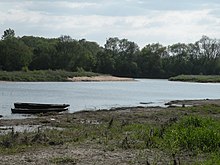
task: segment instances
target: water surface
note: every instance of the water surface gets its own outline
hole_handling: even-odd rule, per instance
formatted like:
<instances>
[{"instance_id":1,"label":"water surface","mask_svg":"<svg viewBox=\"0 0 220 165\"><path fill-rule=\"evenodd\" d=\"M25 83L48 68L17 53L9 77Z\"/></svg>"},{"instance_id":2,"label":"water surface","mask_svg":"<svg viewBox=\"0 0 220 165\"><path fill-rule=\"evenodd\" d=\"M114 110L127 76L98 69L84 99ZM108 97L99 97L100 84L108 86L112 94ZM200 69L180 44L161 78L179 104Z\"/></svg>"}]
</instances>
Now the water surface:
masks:
<instances>
[{"instance_id":1,"label":"water surface","mask_svg":"<svg viewBox=\"0 0 220 165\"><path fill-rule=\"evenodd\" d=\"M140 102L153 102L153 105L162 105L167 101L179 99L218 99L220 91L220 84L214 83L197 83L177 82L173 82L166 80L137 79L137 81L123 82L0 82L0 114L4 116L4 118L17 118L22 116L20 115L12 115L11 110L14 102L26 102L49 103L65 103L70 104L70 112L73 112L81 110L95 110L103 108L107 108L125 106L136 106L140 105Z\"/></svg>"}]
</instances>

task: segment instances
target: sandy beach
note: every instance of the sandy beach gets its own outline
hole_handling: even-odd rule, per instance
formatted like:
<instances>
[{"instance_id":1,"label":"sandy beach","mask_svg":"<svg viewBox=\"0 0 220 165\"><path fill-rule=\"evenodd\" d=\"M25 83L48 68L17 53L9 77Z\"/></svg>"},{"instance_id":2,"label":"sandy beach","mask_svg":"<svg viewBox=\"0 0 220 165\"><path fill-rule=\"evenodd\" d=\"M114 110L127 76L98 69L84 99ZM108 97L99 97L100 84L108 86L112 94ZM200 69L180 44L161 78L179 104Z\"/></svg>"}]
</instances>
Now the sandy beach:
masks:
<instances>
[{"instance_id":1,"label":"sandy beach","mask_svg":"<svg viewBox=\"0 0 220 165\"><path fill-rule=\"evenodd\" d=\"M86 76L82 77L78 77L68 78L69 81L77 82L81 82L85 81L87 82L94 81L98 82L96 81L134 81L134 79L132 78L117 77L115 76L108 76L104 75L106 76L96 76L88 77Z\"/></svg>"}]
</instances>

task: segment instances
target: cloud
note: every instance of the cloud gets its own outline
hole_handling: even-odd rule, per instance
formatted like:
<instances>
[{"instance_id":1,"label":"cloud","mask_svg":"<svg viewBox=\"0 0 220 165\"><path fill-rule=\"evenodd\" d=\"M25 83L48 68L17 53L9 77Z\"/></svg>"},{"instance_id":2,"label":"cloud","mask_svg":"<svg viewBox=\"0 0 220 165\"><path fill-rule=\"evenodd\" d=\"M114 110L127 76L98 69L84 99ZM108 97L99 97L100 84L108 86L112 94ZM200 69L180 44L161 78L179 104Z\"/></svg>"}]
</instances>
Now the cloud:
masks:
<instances>
[{"instance_id":1,"label":"cloud","mask_svg":"<svg viewBox=\"0 0 220 165\"><path fill-rule=\"evenodd\" d=\"M2 0L0 3L0 31L3 31L7 28L13 28L18 36L28 35L33 35L47 37L58 37L62 34L70 35L74 38L79 39L83 38L95 41L102 45L105 43L106 38L116 36L122 38L126 38L137 43L141 47L153 42L159 42L166 45L181 42L193 42L199 39L203 35L207 35L216 38L220 38L220 33L218 29L220 26L220 6L218 5L218 1L212 0L208 1L202 0L197 0L196 3L190 0L182 1L166 0L166 4L163 0L146 1L142 0L129 0L119 1L114 0L110 1L98 0L89 0L74 1L68 0L62 1L56 0L51 3L52 1L44 0L32 1L34 0L8 1Z\"/></svg>"}]
</instances>

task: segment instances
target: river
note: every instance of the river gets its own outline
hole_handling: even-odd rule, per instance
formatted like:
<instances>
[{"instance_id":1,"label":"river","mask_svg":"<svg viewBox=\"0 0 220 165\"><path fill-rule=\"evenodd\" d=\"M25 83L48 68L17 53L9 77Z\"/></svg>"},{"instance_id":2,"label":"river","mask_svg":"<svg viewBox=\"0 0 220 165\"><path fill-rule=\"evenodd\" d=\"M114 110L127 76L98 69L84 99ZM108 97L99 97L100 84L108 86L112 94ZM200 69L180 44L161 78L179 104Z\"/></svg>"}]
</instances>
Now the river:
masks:
<instances>
[{"instance_id":1,"label":"river","mask_svg":"<svg viewBox=\"0 0 220 165\"><path fill-rule=\"evenodd\" d=\"M26 102L49 103L65 103L70 104L69 112L73 112L81 110L95 110L105 108L128 106L136 106L141 105L140 102L146 103L150 102L153 104L145 105L143 106L154 106L156 105L163 106L165 102L172 100L183 99L219 99L220 88L220 84L216 83L198 83L176 82L172 82L167 80L149 79L137 79L136 81L118 82L0 82L0 115L3 115L3 118L20 118L25 116L10 113L14 102Z\"/></svg>"}]
</instances>

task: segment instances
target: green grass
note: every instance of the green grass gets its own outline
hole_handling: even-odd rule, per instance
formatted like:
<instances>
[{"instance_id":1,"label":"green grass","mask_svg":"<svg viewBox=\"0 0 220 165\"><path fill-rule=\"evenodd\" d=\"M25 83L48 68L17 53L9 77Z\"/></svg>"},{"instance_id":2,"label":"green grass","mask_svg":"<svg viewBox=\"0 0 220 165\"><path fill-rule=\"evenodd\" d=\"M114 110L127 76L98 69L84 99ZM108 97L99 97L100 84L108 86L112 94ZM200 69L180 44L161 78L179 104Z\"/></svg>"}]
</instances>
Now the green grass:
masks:
<instances>
[{"instance_id":1,"label":"green grass","mask_svg":"<svg viewBox=\"0 0 220 165\"><path fill-rule=\"evenodd\" d=\"M164 141L162 142L165 142L167 148L168 148L174 152L178 152L183 150L202 153L200 152L216 152L220 150L220 122L214 120L210 118L206 118L194 116L189 116L185 117L177 123L174 124L170 127L166 129L164 136Z\"/></svg>"},{"instance_id":2,"label":"green grass","mask_svg":"<svg viewBox=\"0 0 220 165\"><path fill-rule=\"evenodd\" d=\"M216 82L220 82L220 75L180 75L173 77L169 78L170 81L177 81L192 82L200 82L204 83L211 82L215 83Z\"/></svg>"},{"instance_id":3,"label":"green grass","mask_svg":"<svg viewBox=\"0 0 220 165\"><path fill-rule=\"evenodd\" d=\"M220 163L220 153L218 152L219 153L214 153L210 154L208 158L204 161L197 164L197 165L201 164L199 165L219 165Z\"/></svg>"},{"instance_id":4,"label":"green grass","mask_svg":"<svg viewBox=\"0 0 220 165\"><path fill-rule=\"evenodd\" d=\"M80 71L78 72L70 72L62 70L54 70L56 71L50 70L37 70L35 71L26 71L28 72L20 71L8 72L4 71L0 71L0 80L3 81L22 81L26 82L45 81L68 81L67 78L70 77L90 76L95 76L99 75L99 74L91 72Z\"/></svg>"}]
</instances>

